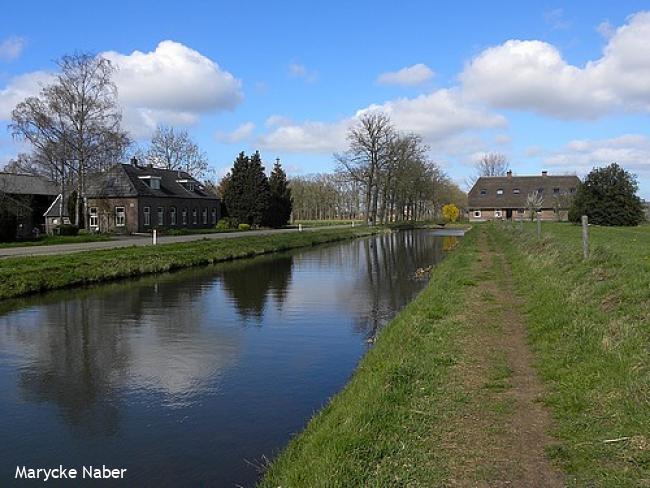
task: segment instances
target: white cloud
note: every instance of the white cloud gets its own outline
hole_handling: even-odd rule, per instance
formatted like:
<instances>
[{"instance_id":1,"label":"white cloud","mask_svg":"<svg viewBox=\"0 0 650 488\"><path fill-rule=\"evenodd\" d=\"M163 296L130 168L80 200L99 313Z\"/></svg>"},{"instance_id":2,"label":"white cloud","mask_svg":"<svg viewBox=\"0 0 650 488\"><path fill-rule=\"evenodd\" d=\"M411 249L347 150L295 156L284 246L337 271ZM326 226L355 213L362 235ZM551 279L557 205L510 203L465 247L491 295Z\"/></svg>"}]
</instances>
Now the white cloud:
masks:
<instances>
[{"instance_id":1,"label":"white cloud","mask_svg":"<svg viewBox=\"0 0 650 488\"><path fill-rule=\"evenodd\" d=\"M377 83L384 85L393 85L414 86L419 85L433 78L434 73L427 65L420 63L409 67L406 67L394 72L389 72L381 74L377 79Z\"/></svg>"},{"instance_id":2,"label":"white cloud","mask_svg":"<svg viewBox=\"0 0 650 488\"><path fill-rule=\"evenodd\" d=\"M245 140L249 139L252 135L256 125L252 122L246 122L241 125L231 132L219 132L215 133L215 137L218 141L226 143L236 143Z\"/></svg>"},{"instance_id":3,"label":"white cloud","mask_svg":"<svg viewBox=\"0 0 650 488\"><path fill-rule=\"evenodd\" d=\"M290 76L297 78L301 78L310 83L316 81L318 77L317 72L309 69L303 64L294 61L289 64L289 72Z\"/></svg>"},{"instance_id":4,"label":"white cloud","mask_svg":"<svg viewBox=\"0 0 650 488\"><path fill-rule=\"evenodd\" d=\"M346 149L346 131L357 121L359 116L369 111L381 111L389 115L396 127L403 131L419 133L429 144L445 144L447 139L467 131L506 126L504 117L490 114L466 104L457 90L446 89L413 98L401 98L380 104L374 104L357 111L354 116L330 123L313 121L309 121L299 124L280 119L283 123L275 128L268 134L260 138L260 144L264 147L289 152L329 153Z\"/></svg>"},{"instance_id":5,"label":"white cloud","mask_svg":"<svg viewBox=\"0 0 650 488\"><path fill-rule=\"evenodd\" d=\"M10 61L15 59L19 57L23 50L25 46L25 39L20 37L14 36L7 38L0 42L0 60L6 61Z\"/></svg>"},{"instance_id":6,"label":"white cloud","mask_svg":"<svg viewBox=\"0 0 650 488\"><path fill-rule=\"evenodd\" d=\"M650 138L644 135L634 134L628 134L617 137L606 139L590 139L572 140L561 149L553 152L544 160L549 166L561 168L567 171L577 171L585 173L595 166L602 166L616 162L629 171L648 177L650 173Z\"/></svg>"},{"instance_id":7,"label":"white cloud","mask_svg":"<svg viewBox=\"0 0 650 488\"><path fill-rule=\"evenodd\" d=\"M605 47L601 58L589 62L583 67L571 65L564 60L556 47L543 41L510 40L501 45L484 50L467 65L460 77L464 92L473 99L486 102L496 107L515 109L530 110L566 119L594 118L617 111L650 111L650 57L647 52L650 41L650 12L640 12L630 17L627 23L616 30Z\"/></svg>"},{"instance_id":8,"label":"white cloud","mask_svg":"<svg viewBox=\"0 0 650 488\"><path fill-rule=\"evenodd\" d=\"M16 105L28 97L38 95L42 87L50 83L54 80L54 75L43 71L37 71L17 76L11 79L5 88L0 88L0 120L10 120L12 111Z\"/></svg>"},{"instance_id":9,"label":"white cloud","mask_svg":"<svg viewBox=\"0 0 650 488\"><path fill-rule=\"evenodd\" d=\"M127 55L111 51L100 54L112 61L118 69L114 78L118 86L120 102L124 108L125 126L137 135L151 131L158 122L182 125L194 124L201 114L232 110L242 101L243 97L240 80L221 68L216 62L196 51L178 42L167 40L159 43L154 51L148 52L135 51Z\"/></svg>"}]
</instances>

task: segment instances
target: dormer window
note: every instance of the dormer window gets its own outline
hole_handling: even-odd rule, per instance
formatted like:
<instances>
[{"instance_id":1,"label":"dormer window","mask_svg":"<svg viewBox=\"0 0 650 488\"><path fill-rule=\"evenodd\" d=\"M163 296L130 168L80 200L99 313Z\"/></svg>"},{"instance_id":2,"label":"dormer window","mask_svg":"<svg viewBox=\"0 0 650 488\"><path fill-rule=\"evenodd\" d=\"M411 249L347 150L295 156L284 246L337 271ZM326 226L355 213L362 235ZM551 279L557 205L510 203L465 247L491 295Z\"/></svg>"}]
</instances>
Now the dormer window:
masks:
<instances>
[{"instance_id":1,"label":"dormer window","mask_svg":"<svg viewBox=\"0 0 650 488\"><path fill-rule=\"evenodd\" d=\"M177 182L190 192L192 192L197 188L197 184L194 180L186 179L180 179L175 181L177 181Z\"/></svg>"},{"instance_id":2,"label":"dormer window","mask_svg":"<svg viewBox=\"0 0 650 488\"><path fill-rule=\"evenodd\" d=\"M481 189L480 191L480 195L483 196L487 195L487 190L485 189Z\"/></svg>"},{"instance_id":3,"label":"dormer window","mask_svg":"<svg viewBox=\"0 0 650 488\"><path fill-rule=\"evenodd\" d=\"M143 181L148 187L154 190L160 190L160 182L161 178L157 176L154 176L148 175L146 176L139 176L139 179Z\"/></svg>"},{"instance_id":4,"label":"dormer window","mask_svg":"<svg viewBox=\"0 0 650 488\"><path fill-rule=\"evenodd\" d=\"M518 188L514 188L513 190L513 194L517 195L520 194L520 189Z\"/></svg>"},{"instance_id":5,"label":"dormer window","mask_svg":"<svg viewBox=\"0 0 650 488\"><path fill-rule=\"evenodd\" d=\"M504 190L500 188L496 190L496 195L498 196L502 196L504 194Z\"/></svg>"}]
</instances>

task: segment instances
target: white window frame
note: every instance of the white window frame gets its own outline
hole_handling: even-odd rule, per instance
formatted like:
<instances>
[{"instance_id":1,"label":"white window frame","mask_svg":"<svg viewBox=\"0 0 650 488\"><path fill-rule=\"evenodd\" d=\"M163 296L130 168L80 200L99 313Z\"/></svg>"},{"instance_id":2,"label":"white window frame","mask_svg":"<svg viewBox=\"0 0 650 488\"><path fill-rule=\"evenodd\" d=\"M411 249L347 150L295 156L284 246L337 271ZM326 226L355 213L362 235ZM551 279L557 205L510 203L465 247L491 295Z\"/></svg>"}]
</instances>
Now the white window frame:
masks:
<instances>
[{"instance_id":1,"label":"white window frame","mask_svg":"<svg viewBox=\"0 0 650 488\"><path fill-rule=\"evenodd\" d=\"M207 208L203 208L202 211L202 223L203 225L207 225L208 223L208 210Z\"/></svg>"},{"instance_id":2,"label":"white window frame","mask_svg":"<svg viewBox=\"0 0 650 488\"><path fill-rule=\"evenodd\" d=\"M157 208L157 225L159 226L163 226L164 224L164 207L160 206L158 207Z\"/></svg>"},{"instance_id":3,"label":"white window frame","mask_svg":"<svg viewBox=\"0 0 650 488\"><path fill-rule=\"evenodd\" d=\"M182 225L187 225L188 219L187 220L188 215L188 211L187 208L183 208L182 211L181 215L182 219Z\"/></svg>"},{"instance_id":4,"label":"white window frame","mask_svg":"<svg viewBox=\"0 0 650 488\"><path fill-rule=\"evenodd\" d=\"M126 224L126 214L125 207L123 206L116 206L115 209L115 223L116 227L124 227Z\"/></svg>"},{"instance_id":5,"label":"white window frame","mask_svg":"<svg viewBox=\"0 0 650 488\"><path fill-rule=\"evenodd\" d=\"M192 210L192 224L194 225L198 225L198 210L195 206Z\"/></svg>"},{"instance_id":6,"label":"white window frame","mask_svg":"<svg viewBox=\"0 0 650 488\"><path fill-rule=\"evenodd\" d=\"M98 214L98 208L96 207L90 207L89 210L89 227L95 229L99 227Z\"/></svg>"},{"instance_id":7,"label":"white window frame","mask_svg":"<svg viewBox=\"0 0 650 488\"><path fill-rule=\"evenodd\" d=\"M177 213L176 207L172 206L170 209L169 213L170 215L170 224L171 226L175 226L176 224L176 211Z\"/></svg>"},{"instance_id":8,"label":"white window frame","mask_svg":"<svg viewBox=\"0 0 650 488\"><path fill-rule=\"evenodd\" d=\"M144 208L143 206L143 221L144 219L143 225L146 226L150 226L151 222L150 215L150 208L149 206L145 206Z\"/></svg>"},{"instance_id":9,"label":"white window frame","mask_svg":"<svg viewBox=\"0 0 650 488\"><path fill-rule=\"evenodd\" d=\"M502 218L503 214L501 209L495 209L494 212L494 217L497 218Z\"/></svg>"},{"instance_id":10,"label":"white window frame","mask_svg":"<svg viewBox=\"0 0 650 488\"><path fill-rule=\"evenodd\" d=\"M513 194L518 195L520 194L520 189L518 188L514 188L513 190Z\"/></svg>"},{"instance_id":11,"label":"white window frame","mask_svg":"<svg viewBox=\"0 0 650 488\"><path fill-rule=\"evenodd\" d=\"M211 210L211 220L213 225L217 223L217 209L213 207Z\"/></svg>"},{"instance_id":12,"label":"white window frame","mask_svg":"<svg viewBox=\"0 0 650 488\"><path fill-rule=\"evenodd\" d=\"M476 218L481 218L482 215L481 210L474 210L473 215Z\"/></svg>"},{"instance_id":13,"label":"white window frame","mask_svg":"<svg viewBox=\"0 0 650 488\"><path fill-rule=\"evenodd\" d=\"M499 196L503 196L504 192L505 191L501 188L500 188L496 190L496 195Z\"/></svg>"}]
</instances>

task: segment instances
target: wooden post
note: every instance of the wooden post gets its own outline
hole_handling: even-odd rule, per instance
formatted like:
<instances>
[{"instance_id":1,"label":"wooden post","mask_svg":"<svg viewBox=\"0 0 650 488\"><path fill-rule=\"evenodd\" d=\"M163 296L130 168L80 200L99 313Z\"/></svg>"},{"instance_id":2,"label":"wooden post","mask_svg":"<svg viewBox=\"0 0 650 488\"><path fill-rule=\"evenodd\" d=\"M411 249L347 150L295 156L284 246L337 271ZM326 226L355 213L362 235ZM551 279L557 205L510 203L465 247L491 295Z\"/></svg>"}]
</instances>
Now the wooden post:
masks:
<instances>
[{"instance_id":1,"label":"wooden post","mask_svg":"<svg viewBox=\"0 0 650 488\"><path fill-rule=\"evenodd\" d=\"M302 232L302 224L299 224L298 230L300 231L298 232Z\"/></svg>"},{"instance_id":2,"label":"wooden post","mask_svg":"<svg viewBox=\"0 0 650 488\"><path fill-rule=\"evenodd\" d=\"M154 246L157 245L157 230L155 229L153 229L152 240Z\"/></svg>"},{"instance_id":3,"label":"wooden post","mask_svg":"<svg viewBox=\"0 0 650 488\"><path fill-rule=\"evenodd\" d=\"M537 236L539 240L541 237L541 223L540 212L537 212L537 217L536 215L537 223Z\"/></svg>"},{"instance_id":4,"label":"wooden post","mask_svg":"<svg viewBox=\"0 0 650 488\"><path fill-rule=\"evenodd\" d=\"M584 260L587 260L589 256L589 246L588 223L588 218L585 214L581 218L582 226L582 230L583 252L583 256Z\"/></svg>"}]
</instances>

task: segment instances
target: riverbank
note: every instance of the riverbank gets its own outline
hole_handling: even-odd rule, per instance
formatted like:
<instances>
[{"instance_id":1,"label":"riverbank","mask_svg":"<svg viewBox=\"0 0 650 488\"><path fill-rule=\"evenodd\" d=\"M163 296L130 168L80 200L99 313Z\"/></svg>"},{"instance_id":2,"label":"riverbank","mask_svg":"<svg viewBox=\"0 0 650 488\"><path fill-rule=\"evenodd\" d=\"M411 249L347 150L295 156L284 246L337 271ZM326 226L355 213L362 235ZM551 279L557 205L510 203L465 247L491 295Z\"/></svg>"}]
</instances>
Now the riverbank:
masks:
<instances>
[{"instance_id":1,"label":"riverbank","mask_svg":"<svg viewBox=\"0 0 650 488\"><path fill-rule=\"evenodd\" d=\"M260 486L495 486L636 486L650 478L650 451L648 442L650 374L648 315L650 275L647 251L650 240L649 229L592 229L593 257L586 263L581 262L580 229L572 225L544 223L544 239L537 241L533 227L513 228L477 225L450 256L431 273L431 284L380 333L374 346L360 363L351 381L306 427L268 469Z\"/></svg>"},{"instance_id":2,"label":"riverbank","mask_svg":"<svg viewBox=\"0 0 650 488\"><path fill-rule=\"evenodd\" d=\"M0 299L12 298L65 287L78 286L202 265L325 243L366 236L379 232L384 229L359 227L347 229L329 229L268 235L243 235L221 240L204 240L173 244L163 244L158 246L130 247L99 251L78 252L73 254L10 258L0 259Z\"/></svg>"}]
</instances>

